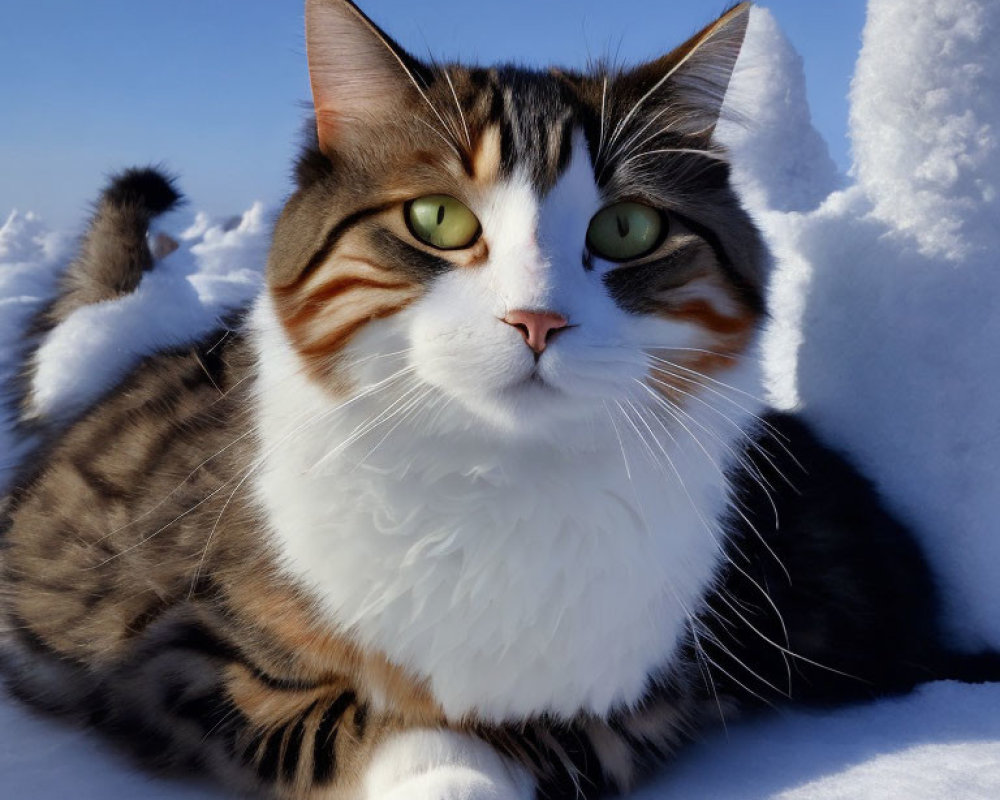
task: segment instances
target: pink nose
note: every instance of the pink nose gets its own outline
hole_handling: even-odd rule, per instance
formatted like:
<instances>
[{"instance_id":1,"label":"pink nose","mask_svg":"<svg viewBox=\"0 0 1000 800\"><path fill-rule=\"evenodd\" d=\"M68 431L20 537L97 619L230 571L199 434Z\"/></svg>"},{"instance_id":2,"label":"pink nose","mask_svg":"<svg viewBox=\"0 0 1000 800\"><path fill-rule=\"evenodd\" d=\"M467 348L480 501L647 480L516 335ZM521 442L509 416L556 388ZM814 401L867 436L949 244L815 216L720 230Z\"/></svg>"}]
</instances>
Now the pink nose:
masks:
<instances>
[{"instance_id":1,"label":"pink nose","mask_svg":"<svg viewBox=\"0 0 1000 800\"><path fill-rule=\"evenodd\" d=\"M545 348L550 337L556 332L568 326L568 321L563 315L550 311L539 311L515 310L507 314L502 321L518 329L527 344L536 354L540 354Z\"/></svg>"}]
</instances>

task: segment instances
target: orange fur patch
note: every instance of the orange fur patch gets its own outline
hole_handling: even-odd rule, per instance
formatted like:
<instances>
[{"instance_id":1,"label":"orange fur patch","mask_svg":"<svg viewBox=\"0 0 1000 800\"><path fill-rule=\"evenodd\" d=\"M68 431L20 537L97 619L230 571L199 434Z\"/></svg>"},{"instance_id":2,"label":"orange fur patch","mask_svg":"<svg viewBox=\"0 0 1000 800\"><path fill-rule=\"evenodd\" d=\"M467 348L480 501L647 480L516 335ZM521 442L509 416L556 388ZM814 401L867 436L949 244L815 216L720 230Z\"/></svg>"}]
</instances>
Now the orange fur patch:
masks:
<instances>
[{"instance_id":1,"label":"orange fur patch","mask_svg":"<svg viewBox=\"0 0 1000 800\"><path fill-rule=\"evenodd\" d=\"M349 235L344 245L346 252L334 254L304 279L286 287L272 289L279 317L295 348L305 360L308 370L322 382L329 382L338 355L354 335L370 322L395 315L418 297L422 290L418 284L388 270L369 258L351 252Z\"/></svg>"},{"instance_id":2,"label":"orange fur patch","mask_svg":"<svg viewBox=\"0 0 1000 800\"><path fill-rule=\"evenodd\" d=\"M686 349L650 350L651 355L673 363L676 367L667 365L650 367L650 387L677 404L714 375L726 371L735 365L751 342L759 320L759 315L746 309L737 299L726 292L724 297L715 298L729 307L726 314L706 297L688 296L665 306L662 316L673 321L684 322L698 327L704 334L699 344ZM703 289L711 288L710 284L704 284Z\"/></svg>"},{"instance_id":3,"label":"orange fur patch","mask_svg":"<svg viewBox=\"0 0 1000 800\"><path fill-rule=\"evenodd\" d=\"M482 130L476 145L472 161L474 179L480 184L492 183L498 179L501 163L501 137L499 127L495 125L490 125Z\"/></svg>"},{"instance_id":4,"label":"orange fur patch","mask_svg":"<svg viewBox=\"0 0 1000 800\"><path fill-rule=\"evenodd\" d=\"M376 699L397 710L401 717L417 720L425 724L439 724L443 718L443 713L424 683L390 662L380 653L364 651L345 637L333 633L309 602L291 586L279 579L259 578L252 582L242 582L229 588L228 597L232 607L250 618L251 624L262 631L285 655L283 664L267 665L280 670L277 674L288 679L315 682L339 683L346 679L362 699Z\"/></svg>"},{"instance_id":5,"label":"orange fur patch","mask_svg":"<svg viewBox=\"0 0 1000 800\"><path fill-rule=\"evenodd\" d=\"M670 318L698 325L723 339L734 337L740 339L753 327L757 319L756 314L744 314L737 316L730 316L722 313L712 305L709 301L701 299L693 299L669 310L668 314Z\"/></svg>"}]
</instances>

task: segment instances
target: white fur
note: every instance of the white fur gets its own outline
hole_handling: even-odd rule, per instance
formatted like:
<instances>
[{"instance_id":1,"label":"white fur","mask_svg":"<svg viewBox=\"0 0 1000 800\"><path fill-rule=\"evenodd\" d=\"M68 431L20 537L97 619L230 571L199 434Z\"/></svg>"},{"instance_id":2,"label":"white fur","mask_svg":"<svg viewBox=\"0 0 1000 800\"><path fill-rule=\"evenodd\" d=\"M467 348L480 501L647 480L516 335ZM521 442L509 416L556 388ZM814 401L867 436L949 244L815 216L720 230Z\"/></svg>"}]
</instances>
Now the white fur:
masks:
<instances>
[{"instance_id":1,"label":"white fur","mask_svg":"<svg viewBox=\"0 0 1000 800\"><path fill-rule=\"evenodd\" d=\"M488 265L454 271L438 279L423 299L391 318L369 324L347 349L345 372L359 388L341 396L307 378L266 297L259 301L252 321L260 360L257 418L264 456L254 484L290 573L312 589L329 613L331 623L425 678L450 718L516 719L546 711L569 716L583 710L598 714L641 699L650 674L667 665L721 563L719 520L729 500L722 472L747 421L745 413L708 395L687 408L700 445L666 414L657 414L651 396L636 382L648 372L644 349L655 345L698 346L697 332L688 325L627 315L608 298L599 270L586 272L580 258L587 221L601 203L579 141L572 165L543 204L517 179L496 189L476 211L492 250ZM538 361L538 380L525 383L536 364L517 331L498 319L516 308L554 308L579 327L560 333ZM753 392L757 373L751 363L724 378ZM708 407L716 404L735 424Z\"/></svg>"},{"instance_id":2,"label":"white fur","mask_svg":"<svg viewBox=\"0 0 1000 800\"><path fill-rule=\"evenodd\" d=\"M378 748L366 773L362 796L363 800L531 800L534 796L533 782L530 776L522 767L504 759L485 743L467 735L445 730L419 729L395 735Z\"/></svg>"}]
</instances>

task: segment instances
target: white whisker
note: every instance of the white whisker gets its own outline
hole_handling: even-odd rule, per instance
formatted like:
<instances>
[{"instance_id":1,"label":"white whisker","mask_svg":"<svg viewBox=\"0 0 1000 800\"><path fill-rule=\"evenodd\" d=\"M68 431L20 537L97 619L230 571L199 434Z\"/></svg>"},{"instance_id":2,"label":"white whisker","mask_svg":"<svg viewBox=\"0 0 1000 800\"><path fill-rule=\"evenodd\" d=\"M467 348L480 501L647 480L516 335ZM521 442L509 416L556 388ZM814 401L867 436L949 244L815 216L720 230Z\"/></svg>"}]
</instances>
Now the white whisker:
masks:
<instances>
[{"instance_id":1,"label":"white whisker","mask_svg":"<svg viewBox=\"0 0 1000 800\"><path fill-rule=\"evenodd\" d=\"M607 98L608 78L606 73L603 78L602 87L599 140L595 159L595 163L600 164L605 142L606 126L606 106Z\"/></svg>"},{"instance_id":2,"label":"white whisker","mask_svg":"<svg viewBox=\"0 0 1000 800\"><path fill-rule=\"evenodd\" d=\"M461 152L454 142L452 141L426 120L417 116L417 121L423 124L446 144L456 155L461 160Z\"/></svg>"},{"instance_id":3,"label":"white whisker","mask_svg":"<svg viewBox=\"0 0 1000 800\"><path fill-rule=\"evenodd\" d=\"M653 390L643 382L635 379L670 415L681 414L706 433L713 437L754 480L760 487L770 503L774 516L776 529L780 528L780 520L778 510L772 495L774 489L750 460L738 452L717 433L700 422L678 405L670 402L667 398ZM732 419L719 412L722 417L734 426L754 448L761 450L753 438L748 434ZM684 395L700 401L713 411L719 411L697 396L682 390L676 390ZM787 478L771 463L772 468L787 482ZM688 430L684 422L675 417L680 425ZM694 434L688 431L696 441ZM664 383L651 378L658 383ZM673 390L677 387L668 387Z\"/></svg>"},{"instance_id":4,"label":"white whisker","mask_svg":"<svg viewBox=\"0 0 1000 800\"><path fill-rule=\"evenodd\" d=\"M611 411L605 401L604 406L619 444L627 478L630 484L633 482L632 476L627 457L623 441Z\"/></svg>"},{"instance_id":5,"label":"white whisker","mask_svg":"<svg viewBox=\"0 0 1000 800\"><path fill-rule=\"evenodd\" d=\"M324 411L305 423L299 425L282 436L254 461L244 472L238 483L231 493L217 516L204 545L201 557L192 577L190 593L192 594L198 582L216 531L232 500L249 478L266 463L269 457L292 436L298 433L303 429L326 419L345 408L362 399L383 390L395 380L415 370L414 365L402 369L385 379L374 384L340 404Z\"/></svg>"},{"instance_id":6,"label":"white whisker","mask_svg":"<svg viewBox=\"0 0 1000 800\"><path fill-rule=\"evenodd\" d=\"M449 127L440 113L431 101L424 88L420 84L416 77L396 50L374 27L370 29L391 54L421 97L434 114L446 132L450 132ZM456 154L461 155L454 143L449 141L445 136L441 137L455 150Z\"/></svg>"},{"instance_id":7,"label":"white whisker","mask_svg":"<svg viewBox=\"0 0 1000 800\"><path fill-rule=\"evenodd\" d=\"M662 372L673 378L692 384L730 403L753 419L760 425L805 474L806 470L793 454L786 444L787 438L770 423L738 402L716 389L703 383L697 379L686 376L661 367L657 367L658 371ZM774 463L770 455L746 433L754 448L790 487L794 488L794 484ZM650 380L672 391L684 392L671 383L650 375ZM725 417L722 412L713 406L709 406ZM735 421L730 420L734 426L741 428ZM689 396L697 398L694 394Z\"/></svg>"},{"instance_id":8,"label":"white whisker","mask_svg":"<svg viewBox=\"0 0 1000 800\"><path fill-rule=\"evenodd\" d=\"M253 431L247 431L220 449L193 468L183 480L155 504L139 515L128 522L121 525L95 540L93 544L99 544L114 535L141 521L161 507L179 490L205 466L230 448L250 435Z\"/></svg>"},{"instance_id":9,"label":"white whisker","mask_svg":"<svg viewBox=\"0 0 1000 800\"><path fill-rule=\"evenodd\" d=\"M675 64L644 94L637 100L615 128L608 145L613 146L618 137L633 117L649 98L656 94L667 81L700 49L695 46Z\"/></svg>"},{"instance_id":10,"label":"white whisker","mask_svg":"<svg viewBox=\"0 0 1000 800\"><path fill-rule=\"evenodd\" d=\"M368 430L366 434L387 423L397 416L402 415L397 421L383 436L355 465L353 469L358 469L389 437L402 424L410 417L413 410L421 405L424 400L436 390L432 387L428 387L423 393L412 399L402 407L397 409L379 423Z\"/></svg>"},{"instance_id":11,"label":"white whisker","mask_svg":"<svg viewBox=\"0 0 1000 800\"><path fill-rule=\"evenodd\" d=\"M392 415L397 406L404 404L413 393L419 391L421 387L420 382L415 379L411 379L410 386L388 406L380 411L374 418L362 421L336 446L327 452L306 471L311 474L320 469L376 427L388 416Z\"/></svg>"},{"instance_id":12,"label":"white whisker","mask_svg":"<svg viewBox=\"0 0 1000 800\"><path fill-rule=\"evenodd\" d=\"M446 69L440 70L444 75L452 94L464 130L466 143L471 151L472 145L470 132L466 121L464 112L459 101L454 85L450 76Z\"/></svg>"},{"instance_id":13,"label":"white whisker","mask_svg":"<svg viewBox=\"0 0 1000 800\"><path fill-rule=\"evenodd\" d=\"M729 160L722 154L700 149L692 148L660 148L656 149L643 151L633 154L621 160L622 165L626 164L641 158L651 157L655 155L674 154L680 154L699 155L710 159L714 161L726 163Z\"/></svg>"},{"instance_id":14,"label":"white whisker","mask_svg":"<svg viewBox=\"0 0 1000 800\"><path fill-rule=\"evenodd\" d=\"M714 646L718 648L752 676L760 681L766 686L779 694L790 697L790 692L779 688L749 667L726 647L721 643L717 637L711 635L711 631L706 628L703 632ZM733 675L705 652L705 657L710 665L714 667L743 690L766 705L773 708L774 704L758 692L752 689Z\"/></svg>"}]
</instances>

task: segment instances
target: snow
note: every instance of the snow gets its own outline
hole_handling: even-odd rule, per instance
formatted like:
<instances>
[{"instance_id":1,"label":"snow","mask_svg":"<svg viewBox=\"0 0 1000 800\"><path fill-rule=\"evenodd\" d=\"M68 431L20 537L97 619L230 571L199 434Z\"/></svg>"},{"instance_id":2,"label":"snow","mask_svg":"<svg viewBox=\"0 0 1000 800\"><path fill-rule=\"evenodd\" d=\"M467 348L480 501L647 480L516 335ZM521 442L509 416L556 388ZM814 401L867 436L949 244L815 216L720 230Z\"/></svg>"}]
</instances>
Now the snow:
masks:
<instances>
[{"instance_id":1,"label":"snow","mask_svg":"<svg viewBox=\"0 0 1000 800\"><path fill-rule=\"evenodd\" d=\"M11 212L0 229L0 386L7 395L14 383L20 369L23 350L22 333L42 303L52 295L68 244L64 236L52 233L34 214L15 211ZM14 411L10 402L1 402L0 407L0 492L11 472L30 448L30 442L13 436Z\"/></svg>"},{"instance_id":2,"label":"snow","mask_svg":"<svg viewBox=\"0 0 1000 800\"><path fill-rule=\"evenodd\" d=\"M925 800L997 800L1000 779L1000 685L971 686L943 683L923 687L907 697L825 713L788 712L730 727L687 749L660 782L636 792L631 800ZM29 713L10 703L0 706L0 730L17 734L0 737L0 796L36 800L139 798L146 800L222 800L226 795L202 784L152 777L134 769L97 737Z\"/></svg>"},{"instance_id":3,"label":"snow","mask_svg":"<svg viewBox=\"0 0 1000 800\"><path fill-rule=\"evenodd\" d=\"M259 290L271 225L262 205L257 203L231 225L212 223L202 214L179 237L180 248L165 258L142 281L140 290L112 303L97 304L80 309L46 339L39 352L35 408L40 415L59 419L89 405L104 389L118 380L142 357L160 348L175 347L198 340L217 326L225 312L245 304ZM72 363L88 364L87 371L65 368Z\"/></svg>"},{"instance_id":4,"label":"snow","mask_svg":"<svg viewBox=\"0 0 1000 800\"><path fill-rule=\"evenodd\" d=\"M948 619L959 643L969 647L1000 646L1000 602L997 476L1000 472L999 360L989 350L1000 341L1000 197L1000 63L994 43L1000 34L1000 4L986 0L872 0L851 95L851 128L855 151L854 184L827 197L817 209L789 212L757 206L756 212L780 260L774 279L775 321L770 332L768 370L773 398L783 405L799 403L827 440L850 452L877 483L898 512L917 530L936 570L949 604ZM775 152L751 136L733 143L740 173L769 188L768 197L786 194L789 174L772 169ZM786 128L793 141L805 135L793 117ZM770 48L782 50L776 37ZM772 85L765 93L782 94Z\"/></svg>"},{"instance_id":5,"label":"snow","mask_svg":"<svg viewBox=\"0 0 1000 800\"><path fill-rule=\"evenodd\" d=\"M728 105L732 117L719 128L733 152L736 179L776 253L772 320L767 337L768 396L783 407L799 407L830 442L852 454L919 534L941 579L956 640L970 647L1000 646L1000 602L997 476L1000 472L1000 361L989 349L1000 341L1000 207L1000 59L993 44L1000 35L1000 5L993 0L872 0L850 101L855 162L850 176L838 175L808 116L800 58L766 10L756 9ZM912 800L993 800L1000 795L1000 685L972 686L940 682L906 697L834 711L784 711L732 726L691 747L657 784L636 794L637 800L870 800L906 797ZM212 327L220 315L256 291L265 254L270 217L258 204L231 225L200 218L133 298L81 312L48 342L39 405L50 415L68 414L164 338L177 345ZM27 714L9 701L0 708L0 743L0 786L5 796L98 797L202 798L218 796L205 787L154 780L131 769L94 737ZM8 386L18 360L18 332L50 291L69 244L29 214L12 214L0 230L0 382ZM0 419L0 484L29 444L12 438L8 408Z\"/></svg>"},{"instance_id":6,"label":"snow","mask_svg":"<svg viewBox=\"0 0 1000 800\"><path fill-rule=\"evenodd\" d=\"M811 123L802 59L768 10L759 7L752 10L750 25L726 99L726 110L718 133L737 156L734 166L734 174L746 202L756 210L807 211L816 207L832 192L844 183L829 153L826 142Z\"/></svg>"},{"instance_id":7,"label":"snow","mask_svg":"<svg viewBox=\"0 0 1000 800\"><path fill-rule=\"evenodd\" d=\"M937 260L962 265L974 254L988 255L998 245L997 217L1000 174L1000 63L995 55L1000 29L1000 6L980 0L923 1L918 3L872 2L852 91L851 125L858 182L873 205L873 215L891 230L911 237L921 253ZM878 43L892 40L893 48L880 47Z\"/></svg>"},{"instance_id":8,"label":"snow","mask_svg":"<svg viewBox=\"0 0 1000 800\"><path fill-rule=\"evenodd\" d=\"M85 731L31 713L6 700L0 709L0 774L0 796L28 800L108 800L112 798L140 798L144 800L210 800L221 798L220 793L203 785L153 776L132 768L102 740Z\"/></svg>"},{"instance_id":9,"label":"snow","mask_svg":"<svg viewBox=\"0 0 1000 800\"><path fill-rule=\"evenodd\" d=\"M996 800L1000 786L1000 685L967 686L949 682L923 686L910 696L826 713L814 712L779 713L771 718L731 727L684 753L665 779L654 786L636 793L634 800L900 800Z\"/></svg>"}]
</instances>

